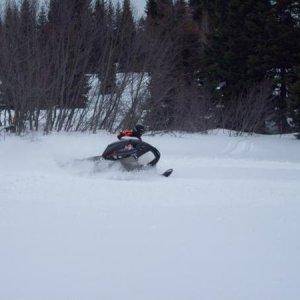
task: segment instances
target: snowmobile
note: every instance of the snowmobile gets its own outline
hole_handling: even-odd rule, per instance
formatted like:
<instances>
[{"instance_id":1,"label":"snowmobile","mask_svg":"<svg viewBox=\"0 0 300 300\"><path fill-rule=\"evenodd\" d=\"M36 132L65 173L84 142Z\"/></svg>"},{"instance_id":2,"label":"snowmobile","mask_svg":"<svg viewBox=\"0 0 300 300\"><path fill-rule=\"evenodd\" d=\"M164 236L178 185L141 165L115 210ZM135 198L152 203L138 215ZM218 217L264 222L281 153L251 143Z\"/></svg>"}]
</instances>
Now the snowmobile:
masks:
<instances>
[{"instance_id":1,"label":"snowmobile","mask_svg":"<svg viewBox=\"0 0 300 300\"><path fill-rule=\"evenodd\" d=\"M88 158L87 160L95 162L99 162L105 160L114 162L119 161L125 170L129 171L138 170L143 170L148 168L153 167L157 164L160 158L160 152L156 148L145 142L139 139L128 139L124 140L121 140L108 145L107 147L101 155ZM165 177L169 177L172 173L174 169L169 169L160 175Z\"/></svg>"},{"instance_id":2,"label":"snowmobile","mask_svg":"<svg viewBox=\"0 0 300 300\"><path fill-rule=\"evenodd\" d=\"M142 170L150 167L154 167L158 162L160 158L160 152L156 148L145 142L140 138L145 131L145 126L137 124L132 130L126 130L119 132L118 137L119 141L108 145L104 152L100 156L96 156L88 158L89 162L90 161L98 162L103 160L110 161L114 162L119 161L125 170L129 171L136 170ZM173 173L173 169L169 169L162 174L163 176L168 177ZM128 139L122 139L124 138L130 138Z\"/></svg>"}]
</instances>

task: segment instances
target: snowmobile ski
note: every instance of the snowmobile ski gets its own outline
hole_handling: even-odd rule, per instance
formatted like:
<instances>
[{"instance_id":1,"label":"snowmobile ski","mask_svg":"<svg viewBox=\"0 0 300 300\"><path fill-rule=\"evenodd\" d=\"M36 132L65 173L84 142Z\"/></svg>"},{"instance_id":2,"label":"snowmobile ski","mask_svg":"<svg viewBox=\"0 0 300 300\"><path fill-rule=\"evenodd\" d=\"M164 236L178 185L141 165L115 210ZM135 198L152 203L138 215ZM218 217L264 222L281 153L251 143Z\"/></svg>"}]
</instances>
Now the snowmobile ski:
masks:
<instances>
[{"instance_id":1,"label":"snowmobile ski","mask_svg":"<svg viewBox=\"0 0 300 300\"><path fill-rule=\"evenodd\" d=\"M169 177L173 172L173 169L169 169L167 170L163 173L161 175L165 177Z\"/></svg>"}]
</instances>

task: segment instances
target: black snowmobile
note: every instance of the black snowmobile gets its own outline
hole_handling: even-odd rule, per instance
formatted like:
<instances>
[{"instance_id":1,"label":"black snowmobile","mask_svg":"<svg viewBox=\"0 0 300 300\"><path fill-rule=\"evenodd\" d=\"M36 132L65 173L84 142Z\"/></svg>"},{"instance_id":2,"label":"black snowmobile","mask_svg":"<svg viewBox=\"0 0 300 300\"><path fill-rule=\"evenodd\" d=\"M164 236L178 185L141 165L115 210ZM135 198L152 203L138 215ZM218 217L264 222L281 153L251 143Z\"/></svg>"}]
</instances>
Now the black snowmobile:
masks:
<instances>
[{"instance_id":1,"label":"black snowmobile","mask_svg":"<svg viewBox=\"0 0 300 300\"><path fill-rule=\"evenodd\" d=\"M144 127L141 125L136 125L133 130L127 130L123 131L118 135L119 141L108 145L102 155L88 158L88 160L96 162L103 160L112 161L119 161L125 170L129 171L136 170L141 170L145 169L149 167L154 167L158 162L160 158L160 152L156 148L145 142L141 140L141 136L144 131ZM173 170L169 169L162 174L163 176L168 177L172 174ZM129 137L129 139L121 139L124 137ZM138 139L131 138L133 137Z\"/></svg>"}]
</instances>

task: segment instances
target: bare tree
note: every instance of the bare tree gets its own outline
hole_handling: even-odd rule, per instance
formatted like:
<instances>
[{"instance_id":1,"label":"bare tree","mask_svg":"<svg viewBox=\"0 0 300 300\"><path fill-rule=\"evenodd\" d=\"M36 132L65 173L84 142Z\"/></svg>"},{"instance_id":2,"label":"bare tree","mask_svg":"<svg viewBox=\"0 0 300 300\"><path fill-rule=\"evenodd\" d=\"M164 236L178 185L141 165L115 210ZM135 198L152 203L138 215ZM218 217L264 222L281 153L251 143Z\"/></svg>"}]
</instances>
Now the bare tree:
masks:
<instances>
[{"instance_id":1,"label":"bare tree","mask_svg":"<svg viewBox=\"0 0 300 300\"><path fill-rule=\"evenodd\" d=\"M232 99L231 103L225 107L221 106L220 123L221 127L235 130L236 134L241 134L245 132L250 134L255 133L261 133L265 132L265 120L274 113L273 97L273 86L271 81L266 80L242 92L236 99Z\"/></svg>"}]
</instances>

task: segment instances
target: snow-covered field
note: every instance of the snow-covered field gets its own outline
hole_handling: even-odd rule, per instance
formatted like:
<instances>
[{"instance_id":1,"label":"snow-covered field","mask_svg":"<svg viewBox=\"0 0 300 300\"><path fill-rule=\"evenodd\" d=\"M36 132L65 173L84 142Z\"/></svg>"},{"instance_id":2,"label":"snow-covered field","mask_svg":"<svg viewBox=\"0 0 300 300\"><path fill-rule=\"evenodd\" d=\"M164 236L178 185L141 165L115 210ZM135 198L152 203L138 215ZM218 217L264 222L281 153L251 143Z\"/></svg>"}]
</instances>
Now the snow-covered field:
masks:
<instances>
[{"instance_id":1,"label":"snow-covered field","mask_svg":"<svg viewBox=\"0 0 300 300\"><path fill-rule=\"evenodd\" d=\"M300 142L290 136L229 137L221 133L206 135L157 136L144 138L163 152L157 171L130 173L122 172L117 166L98 173L90 163L73 163L74 159L99 154L109 142L115 141L115 137L104 133L94 134L54 134L49 136L33 135L21 138L9 136L4 139L0 137L0 300L6 300L107 299L126 300L195 300L276 299L299 300L300 294ZM175 173L169 178L160 177L157 173L171 167L175 168Z\"/></svg>"}]
</instances>

